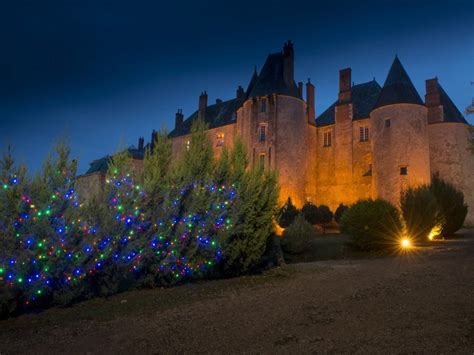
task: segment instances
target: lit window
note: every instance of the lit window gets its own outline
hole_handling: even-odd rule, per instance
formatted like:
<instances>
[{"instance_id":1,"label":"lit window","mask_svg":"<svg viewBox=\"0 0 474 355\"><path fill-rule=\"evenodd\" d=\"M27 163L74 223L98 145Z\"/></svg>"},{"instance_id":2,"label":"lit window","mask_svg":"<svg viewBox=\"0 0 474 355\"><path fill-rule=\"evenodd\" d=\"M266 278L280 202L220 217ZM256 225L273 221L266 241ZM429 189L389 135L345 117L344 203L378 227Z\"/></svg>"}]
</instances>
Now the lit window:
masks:
<instances>
[{"instance_id":1,"label":"lit window","mask_svg":"<svg viewBox=\"0 0 474 355\"><path fill-rule=\"evenodd\" d=\"M267 104L267 103L266 99L262 99L260 102L260 112L266 112Z\"/></svg>"},{"instance_id":2,"label":"lit window","mask_svg":"<svg viewBox=\"0 0 474 355\"><path fill-rule=\"evenodd\" d=\"M323 146L326 147L330 147L332 144L332 137L331 132L324 132L324 141Z\"/></svg>"},{"instance_id":3,"label":"lit window","mask_svg":"<svg viewBox=\"0 0 474 355\"><path fill-rule=\"evenodd\" d=\"M400 175L408 175L407 167L400 167Z\"/></svg>"},{"instance_id":4,"label":"lit window","mask_svg":"<svg viewBox=\"0 0 474 355\"><path fill-rule=\"evenodd\" d=\"M185 143L185 147L188 152L190 148L190 140L187 140Z\"/></svg>"},{"instance_id":5,"label":"lit window","mask_svg":"<svg viewBox=\"0 0 474 355\"><path fill-rule=\"evenodd\" d=\"M259 141L264 142L262 141L266 141L266 125L260 125L259 128Z\"/></svg>"},{"instance_id":6,"label":"lit window","mask_svg":"<svg viewBox=\"0 0 474 355\"><path fill-rule=\"evenodd\" d=\"M265 153L261 153L259 156L259 161L262 167L266 166L265 165Z\"/></svg>"},{"instance_id":7,"label":"lit window","mask_svg":"<svg viewBox=\"0 0 474 355\"><path fill-rule=\"evenodd\" d=\"M216 145L217 147L225 145L224 144L224 133L218 133L216 139Z\"/></svg>"},{"instance_id":8,"label":"lit window","mask_svg":"<svg viewBox=\"0 0 474 355\"><path fill-rule=\"evenodd\" d=\"M386 119L385 122L385 127L388 128L391 126L391 120L390 119Z\"/></svg>"},{"instance_id":9,"label":"lit window","mask_svg":"<svg viewBox=\"0 0 474 355\"><path fill-rule=\"evenodd\" d=\"M360 127L360 142L365 142L369 140L369 127L365 126L364 127Z\"/></svg>"}]
</instances>

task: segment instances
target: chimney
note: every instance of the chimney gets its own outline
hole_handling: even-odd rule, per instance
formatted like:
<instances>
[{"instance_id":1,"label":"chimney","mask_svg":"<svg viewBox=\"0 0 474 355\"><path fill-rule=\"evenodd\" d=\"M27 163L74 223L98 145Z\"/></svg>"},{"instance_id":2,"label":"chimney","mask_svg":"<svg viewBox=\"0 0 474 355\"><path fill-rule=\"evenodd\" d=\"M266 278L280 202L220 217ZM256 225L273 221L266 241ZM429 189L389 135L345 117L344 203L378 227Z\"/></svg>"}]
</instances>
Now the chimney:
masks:
<instances>
[{"instance_id":1,"label":"chimney","mask_svg":"<svg viewBox=\"0 0 474 355\"><path fill-rule=\"evenodd\" d=\"M205 111L207 106L207 102L208 96L206 91L202 92L199 98L199 109L198 118L204 120L205 118Z\"/></svg>"},{"instance_id":2,"label":"chimney","mask_svg":"<svg viewBox=\"0 0 474 355\"><path fill-rule=\"evenodd\" d=\"M238 86L236 94L236 98L239 100L243 100L245 96L245 94L244 90L242 86Z\"/></svg>"},{"instance_id":3,"label":"chimney","mask_svg":"<svg viewBox=\"0 0 474 355\"><path fill-rule=\"evenodd\" d=\"M298 94L300 98L303 98L303 84L302 82L298 82Z\"/></svg>"},{"instance_id":4,"label":"chimney","mask_svg":"<svg viewBox=\"0 0 474 355\"><path fill-rule=\"evenodd\" d=\"M283 65L284 65L283 69L284 81L286 85L290 87L293 85L294 81L294 55L293 44L290 40L284 44L283 53L283 61L284 61Z\"/></svg>"},{"instance_id":5,"label":"chimney","mask_svg":"<svg viewBox=\"0 0 474 355\"><path fill-rule=\"evenodd\" d=\"M216 100L216 104L217 106L221 105L223 101L221 99L217 98Z\"/></svg>"},{"instance_id":6,"label":"chimney","mask_svg":"<svg viewBox=\"0 0 474 355\"><path fill-rule=\"evenodd\" d=\"M315 89L313 84L311 83L309 77L306 86L306 93L307 111L308 121L310 124L315 125Z\"/></svg>"},{"instance_id":7,"label":"chimney","mask_svg":"<svg viewBox=\"0 0 474 355\"><path fill-rule=\"evenodd\" d=\"M182 109L178 109L175 116L175 129L179 128L183 123L184 119L184 115L182 113Z\"/></svg>"},{"instance_id":8,"label":"chimney","mask_svg":"<svg viewBox=\"0 0 474 355\"><path fill-rule=\"evenodd\" d=\"M339 75L339 103L346 103L351 101L351 68L348 68L340 70Z\"/></svg>"},{"instance_id":9,"label":"chimney","mask_svg":"<svg viewBox=\"0 0 474 355\"><path fill-rule=\"evenodd\" d=\"M441 122L443 121L444 114L440 96L440 88L438 83L438 79L436 76L435 78L426 80L425 84L426 86L425 104L428 109L427 115L428 117L428 123Z\"/></svg>"},{"instance_id":10,"label":"chimney","mask_svg":"<svg viewBox=\"0 0 474 355\"><path fill-rule=\"evenodd\" d=\"M144 139L143 137L139 137L138 144L138 149L139 151L143 151L144 147Z\"/></svg>"}]
</instances>

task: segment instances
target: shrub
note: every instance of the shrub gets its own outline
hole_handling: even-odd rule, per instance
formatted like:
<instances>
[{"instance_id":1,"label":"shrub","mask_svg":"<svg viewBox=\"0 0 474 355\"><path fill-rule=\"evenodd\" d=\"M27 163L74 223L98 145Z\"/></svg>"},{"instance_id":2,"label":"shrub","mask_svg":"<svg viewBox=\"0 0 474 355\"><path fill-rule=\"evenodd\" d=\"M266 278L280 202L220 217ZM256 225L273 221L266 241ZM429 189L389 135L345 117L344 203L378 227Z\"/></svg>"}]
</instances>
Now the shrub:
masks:
<instances>
[{"instance_id":1,"label":"shrub","mask_svg":"<svg viewBox=\"0 0 474 355\"><path fill-rule=\"evenodd\" d=\"M279 224L281 228L286 228L291 225L298 215L299 213L298 209L294 206L291 200L291 198L288 198L288 200L286 204L280 209L278 221Z\"/></svg>"},{"instance_id":2,"label":"shrub","mask_svg":"<svg viewBox=\"0 0 474 355\"><path fill-rule=\"evenodd\" d=\"M320 222L318 223L324 224L332 222L333 218L333 214L329 207L325 205L320 205L318 208L319 213L320 217Z\"/></svg>"},{"instance_id":3,"label":"shrub","mask_svg":"<svg viewBox=\"0 0 474 355\"><path fill-rule=\"evenodd\" d=\"M441 231L441 235L446 237L451 235L461 228L463 224L468 211L468 207L464 202L464 196L462 192L457 189L451 184L440 178L439 175L434 175L430 185L430 189L437 201L443 220Z\"/></svg>"},{"instance_id":4,"label":"shrub","mask_svg":"<svg viewBox=\"0 0 474 355\"><path fill-rule=\"evenodd\" d=\"M432 229L440 223L440 214L438 205L436 199L428 186L423 186L416 188L409 188L402 194L400 204L402 214L408 235L416 241L426 241Z\"/></svg>"},{"instance_id":5,"label":"shrub","mask_svg":"<svg viewBox=\"0 0 474 355\"><path fill-rule=\"evenodd\" d=\"M310 223L300 214L296 218L292 224L284 230L281 242L281 247L284 252L290 254L299 254L303 252L308 249L311 238L314 234L314 229Z\"/></svg>"},{"instance_id":6,"label":"shrub","mask_svg":"<svg viewBox=\"0 0 474 355\"><path fill-rule=\"evenodd\" d=\"M301 212L306 221L313 225L316 224L320 223L321 219L321 215L319 210L317 206L309 202L306 202L303 207L302 206Z\"/></svg>"},{"instance_id":7,"label":"shrub","mask_svg":"<svg viewBox=\"0 0 474 355\"><path fill-rule=\"evenodd\" d=\"M334 216L335 221L340 224L343 213L349 208L349 207L341 203L336 210Z\"/></svg>"},{"instance_id":8,"label":"shrub","mask_svg":"<svg viewBox=\"0 0 474 355\"><path fill-rule=\"evenodd\" d=\"M362 250L367 250L388 249L393 246L397 245L398 239L402 232L402 224L399 212L396 207L384 200L378 199L376 200L368 199L358 201L345 212L342 217L342 231L351 235L354 246Z\"/></svg>"}]
</instances>

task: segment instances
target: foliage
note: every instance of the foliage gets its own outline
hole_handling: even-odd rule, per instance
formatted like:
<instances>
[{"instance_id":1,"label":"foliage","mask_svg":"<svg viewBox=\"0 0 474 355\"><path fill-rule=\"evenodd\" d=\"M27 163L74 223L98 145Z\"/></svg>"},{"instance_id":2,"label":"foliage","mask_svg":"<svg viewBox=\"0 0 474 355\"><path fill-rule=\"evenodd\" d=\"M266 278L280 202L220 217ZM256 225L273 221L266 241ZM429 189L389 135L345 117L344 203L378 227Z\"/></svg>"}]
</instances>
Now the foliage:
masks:
<instances>
[{"instance_id":1,"label":"foliage","mask_svg":"<svg viewBox=\"0 0 474 355\"><path fill-rule=\"evenodd\" d=\"M435 197L428 186L422 186L415 188L410 188L402 193L400 204L402 215L405 222L406 230L409 237L415 241L426 241L433 228L440 224L442 220L437 202Z\"/></svg>"},{"instance_id":2,"label":"foliage","mask_svg":"<svg viewBox=\"0 0 474 355\"><path fill-rule=\"evenodd\" d=\"M350 207L342 216L342 231L352 236L353 245L362 250L390 249L396 245L398 245L398 241L402 233L402 224L399 212L396 207L384 200L380 199L374 200L368 199L359 201Z\"/></svg>"},{"instance_id":3,"label":"foliage","mask_svg":"<svg viewBox=\"0 0 474 355\"><path fill-rule=\"evenodd\" d=\"M429 188L435 197L439 207L443 220L441 231L441 235L446 237L451 236L462 227L468 211L468 207L464 202L464 195L460 190L456 189L454 185L445 181L438 176L440 175L434 175Z\"/></svg>"},{"instance_id":4,"label":"foliage","mask_svg":"<svg viewBox=\"0 0 474 355\"><path fill-rule=\"evenodd\" d=\"M282 206L279 212L278 222L280 226L280 227L285 228L292 224L294 220L295 220L299 213L299 211L293 204L291 198L288 198L286 204Z\"/></svg>"},{"instance_id":5,"label":"foliage","mask_svg":"<svg viewBox=\"0 0 474 355\"><path fill-rule=\"evenodd\" d=\"M268 240L274 229L273 223L276 211L278 191L276 174L272 171L264 171L260 165L249 170L247 166L248 161L245 147L241 139L237 138L234 148L231 153L230 176L239 194L231 210L231 218L234 222L234 227L230 232L224 247L224 257L222 265L222 272L227 275L236 275L248 272L255 268L259 263L264 253Z\"/></svg>"},{"instance_id":6,"label":"foliage","mask_svg":"<svg viewBox=\"0 0 474 355\"><path fill-rule=\"evenodd\" d=\"M337 223L340 223L343 215L346 210L348 210L349 207L341 203L337 208L334 214L334 218Z\"/></svg>"},{"instance_id":7,"label":"foliage","mask_svg":"<svg viewBox=\"0 0 474 355\"><path fill-rule=\"evenodd\" d=\"M330 211L329 207L325 205L320 205L318 208L319 215L320 217L320 222L318 223L325 224L332 222L333 218L333 214L332 211Z\"/></svg>"},{"instance_id":8,"label":"foliage","mask_svg":"<svg viewBox=\"0 0 474 355\"><path fill-rule=\"evenodd\" d=\"M284 230L281 242L281 247L284 252L290 254L298 254L302 253L308 249L311 238L314 236L315 232L313 227L300 213L296 218L292 224Z\"/></svg>"},{"instance_id":9,"label":"foliage","mask_svg":"<svg viewBox=\"0 0 474 355\"><path fill-rule=\"evenodd\" d=\"M301 213L306 220L308 222L313 225L316 224L320 223L321 219L321 215L319 210L318 207L310 202L306 202L303 206L301 210Z\"/></svg>"},{"instance_id":10,"label":"foliage","mask_svg":"<svg viewBox=\"0 0 474 355\"><path fill-rule=\"evenodd\" d=\"M6 155L1 166L1 179L8 187L0 189L0 209L5 212L0 218L3 247L0 251L0 316L4 317L31 308L47 307L53 304L70 304L79 300L100 295L110 295L135 287L152 287L158 285L171 285L183 281L250 272L259 266L274 230L278 191L276 174L261 167L249 168L245 145L237 138L231 153L224 148L218 162L214 161L212 147L202 122L197 122L193 127L190 149L172 165L170 143L165 133L158 134L153 151L146 152L142 172L134 172L132 160L127 151L114 155L109 165L104 189L92 200L81 205L74 189L76 162L69 158L69 147L59 144L54 155L46 161L41 172L30 182L23 178L24 168L14 170L11 155Z\"/></svg>"}]
</instances>

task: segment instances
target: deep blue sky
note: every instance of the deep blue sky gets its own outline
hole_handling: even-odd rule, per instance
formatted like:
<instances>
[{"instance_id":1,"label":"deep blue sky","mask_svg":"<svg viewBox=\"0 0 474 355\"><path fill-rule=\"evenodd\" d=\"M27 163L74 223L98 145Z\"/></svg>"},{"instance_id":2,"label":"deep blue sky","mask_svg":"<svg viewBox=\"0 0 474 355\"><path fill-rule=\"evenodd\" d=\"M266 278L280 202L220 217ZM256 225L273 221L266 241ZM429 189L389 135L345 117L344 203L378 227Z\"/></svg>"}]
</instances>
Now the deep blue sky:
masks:
<instances>
[{"instance_id":1,"label":"deep blue sky","mask_svg":"<svg viewBox=\"0 0 474 355\"><path fill-rule=\"evenodd\" d=\"M36 172L56 140L64 136L69 140L74 156L79 158L79 172L83 174L91 160L132 144L143 134L148 142L152 129L173 128L176 109L182 108L186 117L196 109L200 92L207 89L210 104L217 98L227 99L232 98L238 85L246 87L255 64L260 69L269 53L279 51L284 41L291 39L295 45L295 80L304 82L309 76L316 85L316 109L319 114L336 99L339 69L350 66L355 83L376 79L382 86L395 53L399 56L420 93L424 97L424 80L436 76L461 111L465 109L474 95L474 86L469 84L474 78L474 0L426 1L407 0L333 1L225 1L91 0L30 0L1 1L0 11L0 150L11 142L17 159Z\"/></svg>"}]
</instances>

